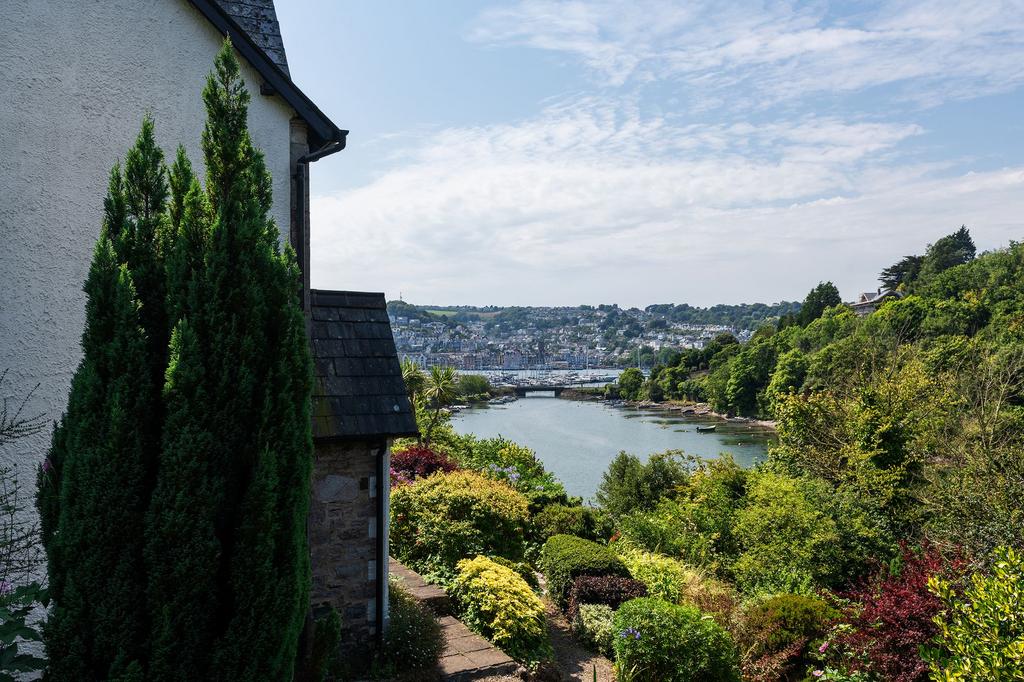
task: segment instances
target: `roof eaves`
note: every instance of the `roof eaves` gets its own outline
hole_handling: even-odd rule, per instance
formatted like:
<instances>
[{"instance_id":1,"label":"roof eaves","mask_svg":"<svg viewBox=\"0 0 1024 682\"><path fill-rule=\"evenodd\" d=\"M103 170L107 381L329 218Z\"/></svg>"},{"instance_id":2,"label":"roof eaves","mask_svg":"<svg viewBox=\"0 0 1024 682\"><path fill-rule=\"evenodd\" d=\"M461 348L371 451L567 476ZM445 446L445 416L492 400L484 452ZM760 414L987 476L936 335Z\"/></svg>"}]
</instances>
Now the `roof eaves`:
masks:
<instances>
[{"instance_id":1,"label":"roof eaves","mask_svg":"<svg viewBox=\"0 0 1024 682\"><path fill-rule=\"evenodd\" d=\"M338 128L295 84L287 74L255 43L251 37L225 10L212 0L189 0L221 33L230 37L233 47L260 73L266 84L281 96L309 126L310 136L310 153L306 160L313 161L345 148L348 131Z\"/></svg>"}]
</instances>

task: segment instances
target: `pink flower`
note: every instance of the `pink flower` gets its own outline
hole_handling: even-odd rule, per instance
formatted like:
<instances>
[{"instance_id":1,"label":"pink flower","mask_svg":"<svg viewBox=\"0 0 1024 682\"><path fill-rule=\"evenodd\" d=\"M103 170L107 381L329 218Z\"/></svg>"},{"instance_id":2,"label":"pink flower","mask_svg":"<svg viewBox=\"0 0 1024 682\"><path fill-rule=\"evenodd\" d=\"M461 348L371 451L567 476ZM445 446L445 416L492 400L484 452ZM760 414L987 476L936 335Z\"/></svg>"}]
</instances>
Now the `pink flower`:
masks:
<instances>
[{"instance_id":1,"label":"pink flower","mask_svg":"<svg viewBox=\"0 0 1024 682\"><path fill-rule=\"evenodd\" d=\"M825 642L821 644L821 645L818 649L819 653L823 653L828 649L829 643Z\"/></svg>"},{"instance_id":2,"label":"pink flower","mask_svg":"<svg viewBox=\"0 0 1024 682\"><path fill-rule=\"evenodd\" d=\"M816 670L812 672L812 675L817 678L819 678L823 676L824 672L821 670Z\"/></svg>"}]
</instances>

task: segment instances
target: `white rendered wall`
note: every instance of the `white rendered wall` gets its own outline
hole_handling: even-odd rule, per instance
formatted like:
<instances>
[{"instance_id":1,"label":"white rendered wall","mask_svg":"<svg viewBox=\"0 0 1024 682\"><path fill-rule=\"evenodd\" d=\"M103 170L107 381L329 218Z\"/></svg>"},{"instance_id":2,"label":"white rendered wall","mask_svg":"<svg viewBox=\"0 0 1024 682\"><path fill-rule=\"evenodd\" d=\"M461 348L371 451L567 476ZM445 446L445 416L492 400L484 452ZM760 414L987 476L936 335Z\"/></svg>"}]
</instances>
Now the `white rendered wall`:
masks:
<instances>
[{"instance_id":1,"label":"white rendered wall","mask_svg":"<svg viewBox=\"0 0 1024 682\"><path fill-rule=\"evenodd\" d=\"M0 32L0 353L0 369L10 369L1 397L21 397L40 384L25 412L56 421L64 411L70 380L80 358L79 342L84 318L84 295L81 290L101 223L102 203L110 169L135 140L144 113L154 115L157 139L170 162L178 142L184 144L197 172L202 173L201 135L205 114L200 94L224 37L186 0L15 0L4 2ZM289 122L294 113L279 97L260 96L257 72L239 56L251 98L249 125L255 144L262 149L274 180L274 218L285 235L289 224ZM31 500L35 469L45 456L50 430L0 452L0 462L16 465Z\"/></svg>"}]
</instances>

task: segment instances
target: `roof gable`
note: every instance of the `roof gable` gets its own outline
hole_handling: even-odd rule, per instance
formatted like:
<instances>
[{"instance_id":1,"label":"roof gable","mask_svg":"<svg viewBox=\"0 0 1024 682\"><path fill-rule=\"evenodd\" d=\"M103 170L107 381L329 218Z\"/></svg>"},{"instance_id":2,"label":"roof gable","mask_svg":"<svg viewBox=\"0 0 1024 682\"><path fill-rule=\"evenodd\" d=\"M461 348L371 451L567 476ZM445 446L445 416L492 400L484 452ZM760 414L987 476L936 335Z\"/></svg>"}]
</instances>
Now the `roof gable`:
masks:
<instances>
[{"instance_id":1,"label":"roof gable","mask_svg":"<svg viewBox=\"0 0 1024 682\"><path fill-rule=\"evenodd\" d=\"M216 0L221 7L249 36L253 41L285 74L290 76L283 42L273 0Z\"/></svg>"},{"instance_id":2,"label":"roof gable","mask_svg":"<svg viewBox=\"0 0 1024 682\"><path fill-rule=\"evenodd\" d=\"M339 291L311 290L311 323L310 340L315 368L312 414L313 436L318 439L347 439L413 436L419 433L403 379L383 294Z\"/></svg>"},{"instance_id":3,"label":"roof gable","mask_svg":"<svg viewBox=\"0 0 1024 682\"><path fill-rule=\"evenodd\" d=\"M265 86L281 96L307 124L310 153L308 160L314 160L344 149L348 131L340 129L293 83L288 72L282 42L280 46L280 58L284 65L283 69L272 57L236 19L225 7L239 5L270 5L278 42L281 36L271 0L247 0L243 2L223 2L219 4L217 0L189 0L221 33L230 37L234 47L257 71L263 79ZM267 13L257 13L256 18L237 15L247 24L260 29L255 35L272 47L271 43L275 43Z\"/></svg>"}]
</instances>

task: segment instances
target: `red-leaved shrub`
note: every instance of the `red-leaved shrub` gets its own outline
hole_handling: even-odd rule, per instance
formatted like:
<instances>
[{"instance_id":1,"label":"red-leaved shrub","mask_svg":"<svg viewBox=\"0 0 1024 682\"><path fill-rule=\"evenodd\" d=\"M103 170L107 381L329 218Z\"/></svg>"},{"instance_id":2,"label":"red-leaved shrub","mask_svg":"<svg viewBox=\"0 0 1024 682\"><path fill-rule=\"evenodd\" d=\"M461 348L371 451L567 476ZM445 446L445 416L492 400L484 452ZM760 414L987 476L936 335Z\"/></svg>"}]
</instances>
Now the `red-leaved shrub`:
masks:
<instances>
[{"instance_id":1,"label":"red-leaved shrub","mask_svg":"<svg viewBox=\"0 0 1024 682\"><path fill-rule=\"evenodd\" d=\"M962 575L965 567L962 558L941 552L936 546L927 544L920 548L911 548L903 544L900 565L896 571L884 566L859 587L843 596L860 605L847 613L852 630L839 636L836 641L841 647L856 653L851 668L873 673L880 678L894 682L920 682L928 679L928 665L920 658L919 647L930 642L938 631L933 619L942 608L942 602L927 589L928 577L939 575L954 578Z\"/></svg>"},{"instance_id":2,"label":"red-leaved shrub","mask_svg":"<svg viewBox=\"0 0 1024 682\"><path fill-rule=\"evenodd\" d=\"M412 446L393 452L391 456L391 467L390 472L392 485L402 485L430 475L439 471L449 473L459 468L456 464L443 454L421 446Z\"/></svg>"},{"instance_id":3,"label":"red-leaved shrub","mask_svg":"<svg viewBox=\"0 0 1024 682\"><path fill-rule=\"evenodd\" d=\"M570 620L574 619L580 604L602 604L617 610L621 604L632 599L647 596L648 592L647 587L641 582L632 578L613 576L580 576L575 579L569 591L569 603L567 612Z\"/></svg>"}]
</instances>

